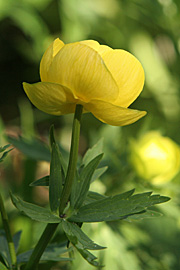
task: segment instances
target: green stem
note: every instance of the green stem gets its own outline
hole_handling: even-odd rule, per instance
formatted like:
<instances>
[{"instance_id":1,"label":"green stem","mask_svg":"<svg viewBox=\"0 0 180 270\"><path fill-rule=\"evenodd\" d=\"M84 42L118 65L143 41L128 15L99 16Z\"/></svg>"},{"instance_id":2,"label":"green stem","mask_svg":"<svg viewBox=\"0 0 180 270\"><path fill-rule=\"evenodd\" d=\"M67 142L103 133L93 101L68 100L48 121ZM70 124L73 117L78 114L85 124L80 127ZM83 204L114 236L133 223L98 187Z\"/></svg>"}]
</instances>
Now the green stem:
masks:
<instances>
[{"instance_id":1,"label":"green stem","mask_svg":"<svg viewBox=\"0 0 180 270\"><path fill-rule=\"evenodd\" d=\"M76 168L78 156L79 143L80 129L80 125L81 117L83 109L83 106L78 104L76 107L76 109L74 117L72 133L71 146L69 161L68 169L64 187L62 194L62 195L59 208L59 212L60 216L62 215L68 201L71 191L72 186L76 171Z\"/></svg>"},{"instance_id":2,"label":"green stem","mask_svg":"<svg viewBox=\"0 0 180 270\"><path fill-rule=\"evenodd\" d=\"M12 265L12 269L17 269L17 260L14 244L11 233L9 225L8 218L4 205L3 200L1 194L0 195L0 210L2 218L3 226L5 231L6 237L8 244L10 256Z\"/></svg>"},{"instance_id":3,"label":"green stem","mask_svg":"<svg viewBox=\"0 0 180 270\"><path fill-rule=\"evenodd\" d=\"M29 260L25 268L25 270L35 270L44 251L51 239L56 229L59 224L60 223L48 223L46 227L37 244L33 251Z\"/></svg>"},{"instance_id":4,"label":"green stem","mask_svg":"<svg viewBox=\"0 0 180 270\"><path fill-rule=\"evenodd\" d=\"M72 132L71 147L69 161L68 169L65 183L62 194L62 198L60 202L60 204L59 211L60 215L64 213L63 212L70 195L73 182L76 170L76 167L78 155L79 142L80 128L80 122L83 109L82 105L77 104L73 124ZM25 268L25 270L35 270L44 251L51 239L59 223L56 223L52 224L47 224L47 225L32 254Z\"/></svg>"}]
</instances>

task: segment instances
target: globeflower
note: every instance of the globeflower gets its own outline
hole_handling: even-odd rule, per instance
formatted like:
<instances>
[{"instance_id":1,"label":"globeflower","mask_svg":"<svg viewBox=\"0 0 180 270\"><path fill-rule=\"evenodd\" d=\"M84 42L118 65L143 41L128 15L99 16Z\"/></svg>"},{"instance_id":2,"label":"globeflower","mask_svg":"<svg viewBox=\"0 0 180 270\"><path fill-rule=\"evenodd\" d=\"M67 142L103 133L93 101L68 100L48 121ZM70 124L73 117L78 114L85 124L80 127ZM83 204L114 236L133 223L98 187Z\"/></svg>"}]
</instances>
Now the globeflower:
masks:
<instances>
[{"instance_id":1,"label":"globeflower","mask_svg":"<svg viewBox=\"0 0 180 270\"><path fill-rule=\"evenodd\" d=\"M143 89L144 81L144 71L139 61L133 55L126 51L119 49L115 50L105 45L101 45L96 41L92 40L88 40L67 44L65 45L60 39L56 39L48 48L44 54L40 64L40 72L41 82L31 84L23 83L24 89L28 97L35 106L46 113L54 115L61 115L74 113L77 104L83 105L83 112L90 112L101 121L110 125L121 126L131 124L144 116L147 112L127 108L139 95Z\"/></svg>"},{"instance_id":2,"label":"globeflower","mask_svg":"<svg viewBox=\"0 0 180 270\"><path fill-rule=\"evenodd\" d=\"M154 184L163 184L173 179L180 170L180 147L173 141L170 138L162 136L159 132L155 131L151 131L143 136L138 140L131 140L130 145L130 160L135 170L140 177Z\"/></svg>"}]
</instances>

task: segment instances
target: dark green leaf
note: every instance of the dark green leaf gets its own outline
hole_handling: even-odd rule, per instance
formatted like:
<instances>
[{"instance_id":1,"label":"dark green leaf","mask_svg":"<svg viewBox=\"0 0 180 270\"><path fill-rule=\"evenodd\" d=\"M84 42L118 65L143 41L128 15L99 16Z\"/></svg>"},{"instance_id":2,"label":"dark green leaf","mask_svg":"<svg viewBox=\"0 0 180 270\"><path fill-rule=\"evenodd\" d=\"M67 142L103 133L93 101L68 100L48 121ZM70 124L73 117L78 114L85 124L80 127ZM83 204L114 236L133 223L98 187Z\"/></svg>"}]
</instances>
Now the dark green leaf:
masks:
<instances>
[{"instance_id":1,"label":"dark green leaf","mask_svg":"<svg viewBox=\"0 0 180 270\"><path fill-rule=\"evenodd\" d=\"M71 204L73 208L78 209L82 204L88 192L93 174L100 161L102 158L103 154L101 154L97 156L92 160L84 167L83 168L80 174L79 179L76 179L76 181L74 181L74 186L72 190L71 199Z\"/></svg>"},{"instance_id":2,"label":"dark green leaf","mask_svg":"<svg viewBox=\"0 0 180 270\"><path fill-rule=\"evenodd\" d=\"M21 137L20 137L17 139L13 137L8 136L8 141L11 143L24 154L29 157L36 160L41 160L50 161L51 158L49 149L48 148L44 143L39 140L35 139L31 140L27 140Z\"/></svg>"},{"instance_id":3,"label":"dark green leaf","mask_svg":"<svg viewBox=\"0 0 180 270\"><path fill-rule=\"evenodd\" d=\"M8 243L6 238L3 234L1 237L0 235L0 254L2 257L7 267L10 267L11 265L11 256L10 258Z\"/></svg>"},{"instance_id":4,"label":"dark green leaf","mask_svg":"<svg viewBox=\"0 0 180 270\"><path fill-rule=\"evenodd\" d=\"M18 210L22 212L29 217L34 220L47 223L60 223L62 220L57 216L52 214L49 210L33 204L29 203L26 202L17 197L12 194L11 193L11 198L13 203Z\"/></svg>"},{"instance_id":5,"label":"dark green leaf","mask_svg":"<svg viewBox=\"0 0 180 270\"><path fill-rule=\"evenodd\" d=\"M147 218L155 218L160 217L163 215L160 213L155 211L149 210L148 210L144 212L139 214L135 214L130 216L128 216L126 220L128 221L139 220Z\"/></svg>"},{"instance_id":6,"label":"dark green leaf","mask_svg":"<svg viewBox=\"0 0 180 270\"><path fill-rule=\"evenodd\" d=\"M83 205L91 203L96 201L99 200L106 198L107 197L103 195L92 191L88 191L88 193L83 203Z\"/></svg>"},{"instance_id":7,"label":"dark green leaf","mask_svg":"<svg viewBox=\"0 0 180 270\"><path fill-rule=\"evenodd\" d=\"M80 244L76 246L76 248L83 258L90 264L94 266L99 266L99 263L96 261L94 261L98 258L96 257L91 253L89 251L82 248L82 244L81 246Z\"/></svg>"},{"instance_id":8,"label":"dark green leaf","mask_svg":"<svg viewBox=\"0 0 180 270\"><path fill-rule=\"evenodd\" d=\"M67 252L71 251L72 248L68 248L68 250L65 246L61 246L56 244L50 244L45 250L40 260L41 262L44 261L71 261L74 259L70 258L61 257L59 256ZM17 258L17 262L20 263L24 263L28 261L33 251L34 250L30 250L28 251L18 255Z\"/></svg>"},{"instance_id":9,"label":"dark green leaf","mask_svg":"<svg viewBox=\"0 0 180 270\"><path fill-rule=\"evenodd\" d=\"M83 249L95 250L104 249L105 247L100 246L93 242L81 229L77 224L71 223L63 220L62 225L63 229L67 236L69 240L72 244L76 246L79 242L82 245Z\"/></svg>"},{"instance_id":10,"label":"dark green leaf","mask_svg":"<svg viewBox=\"0 0 180 270\"><path fill-rule=\"evenodd\" d=\"M50 175L46 176L34 181L29 185L31 186L49 186L49 176Z\"/></svg>"},{"instance_id":11,"label":"dark green leaf","mask_svg":"<svg viewBox=\"0 0 180 270\"><path fill-rule=\"evenodd\" d=\"M0 269L3 270L8 270L8 269L4 264L0 262Z\"/></svg>"},{"instance_id":12,"label":"dark green leaf","mask_svg":"<svg viewBox=\"0 0 180 270\"><path fill-rule=\"evenodd\" d=\"M50 207L52 211L53 212L57 213L59 207L60 199L62 191L62 171L59 154L59 149L57 144L55 143L53 143L52 148L51 160L50 167L49 186L49 197Z\"/></svg>"},{"instance_id":13,"label":"dark green leaf","mask_svg":"<svg viewBox=\"0 0 180 270\"><path fill-rule=\"evenodd\" d=\"M87 164L97 156L103 153L103 139L100 139L92 148L88 149L86 153L83 158L82 163L82 165L86 166Z\"/></svg>"},{"instance_id":14,"label":"dark green leaf","mask_svg":"<svg viewBox=\"0 0 180 270\"><path fill-rule=\"evenodd\" d=\"M54 133L54 125L51 125L49 133L49 137L51 149L52 149L53 143L56 143Z\"/></svg>"},{"instance_id":15,"label":"dark green leaf","mask_svg":"<svg viewBox=\"0 0 180 270\"><path fill-rule=\"evenodd\" d=\"M15 248L16 254L17 252L19 247L21 235L22 233L22 231L18 231L13 237L13 240Z\"/></svg>"},{"instance_id":16,"label":"dark green leaf","mask_svg":"<svg viewBox=\"0 0 180 270\"><path fill-rule=\"evenodd\" d=\"M143 193L141 194L137 194L133 196L132 195L134 191L132 190L125 193L114 196L111 196L83 206L77 211L77 213L70 217L69 220L75 222L92 222L109 221L121 219L124 219L131 215L143 212L149 207L153 206L153 205L165 202L169 200L169 198L158 195L151 195L152 192Z\"/></svg>"},{"instance_id":17,"label":"dark green leaf","mask_svg":"<svg viewBox=\"0 0 180 270\"><path fill-rule=\"evenodd\" d=\"M59 145L58 144L59 149L59 153L60 163L62 167L63 173L63 177L65 178L67 170L67 166L65 162L61 153ZM49 136L50 140L50 145L52 150L53 144L54 142L56 145L56 142L54 134L54 126L53 124L50 128Z\"/></svg>"}]
</instances>

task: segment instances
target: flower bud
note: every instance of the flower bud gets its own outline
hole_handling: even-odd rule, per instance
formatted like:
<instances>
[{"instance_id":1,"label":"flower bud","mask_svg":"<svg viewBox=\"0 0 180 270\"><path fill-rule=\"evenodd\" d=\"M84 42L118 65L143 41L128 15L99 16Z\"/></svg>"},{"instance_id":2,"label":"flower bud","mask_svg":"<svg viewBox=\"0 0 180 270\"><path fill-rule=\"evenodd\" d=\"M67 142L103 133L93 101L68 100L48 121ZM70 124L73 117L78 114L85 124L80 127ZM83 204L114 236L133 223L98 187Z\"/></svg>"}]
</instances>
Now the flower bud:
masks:
<instances>
[{"instance_id":1,"label":"flower bud","mask_svg":"<svg viewBox=\"0 0 180 270\"><path fill-rule=\"evenodd\" d=\"M173 179L180 169L180 147L173 141L167 137L163 137L159 132L155 131L151 131L146 134L138 140L131 140L130 145L130 161L138 175L142 178L154 184L163 184Z\"/></svg>"}]
</instances>

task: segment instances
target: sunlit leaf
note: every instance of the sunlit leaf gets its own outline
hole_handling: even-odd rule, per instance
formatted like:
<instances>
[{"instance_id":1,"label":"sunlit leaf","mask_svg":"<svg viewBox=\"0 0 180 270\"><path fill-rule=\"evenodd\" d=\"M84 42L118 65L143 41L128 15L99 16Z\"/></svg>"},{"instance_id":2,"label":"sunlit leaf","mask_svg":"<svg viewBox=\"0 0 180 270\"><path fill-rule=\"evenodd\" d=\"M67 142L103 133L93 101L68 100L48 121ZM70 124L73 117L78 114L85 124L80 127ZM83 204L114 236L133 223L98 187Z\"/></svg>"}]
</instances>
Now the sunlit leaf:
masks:
<instances>
[{"instance_id":1,"label":"sunlit leaf","mask_svg":"<svg viewBox=\"0 0 180 270\"><path fill-rule=\"evenodd\" d=\"M92 148L88 149L84 156L82 161L82 165L86 166L87 164L97 156L103 153L103 139L100 139Z\"/></svg>"},{"instance_id":2,"label":"sunlit leaf","mask_svg":"<svg viewBox=\"0 0 180 270\"><path fill-rule=\"evenodd\" d=\"M0 269L3 270L8 270L8 269L4 264L0 262Z\"/></svg>"}]
</instances>

